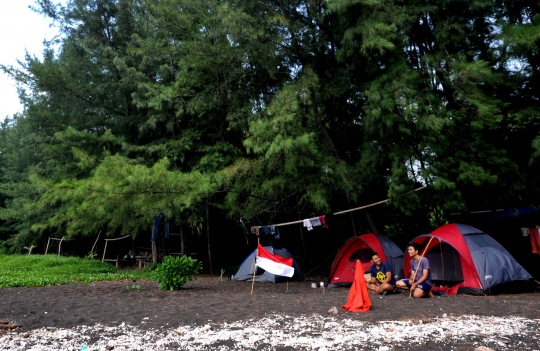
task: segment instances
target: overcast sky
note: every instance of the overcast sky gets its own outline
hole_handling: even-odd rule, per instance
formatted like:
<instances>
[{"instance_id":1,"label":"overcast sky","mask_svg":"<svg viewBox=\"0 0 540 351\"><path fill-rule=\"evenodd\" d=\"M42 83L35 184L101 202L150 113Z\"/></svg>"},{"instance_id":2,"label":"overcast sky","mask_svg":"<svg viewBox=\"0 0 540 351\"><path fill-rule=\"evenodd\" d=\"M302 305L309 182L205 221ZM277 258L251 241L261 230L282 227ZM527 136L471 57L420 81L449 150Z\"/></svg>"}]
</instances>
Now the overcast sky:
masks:
<instances>
[{"instance_id":1,"label":"overcast sky","mask_svg":"<svg viewBox=\"0 0 540 351\"><path fill-rule=\"evenodd\" d=\"M25 55L25 49L32 55L42 58L43 43L44 39L51 39L56 35L57 29L53 28L49 28L50 20L32 11L29 6L34 4L34 0L0 0L0 63L4 65L17 65L17 59L23 60ZM0 120L2 120L7 116L11 116L15 113L22 110L17 94L16 86L15 82L2 72L0 72Z\"/></svg>"}]
</instances>

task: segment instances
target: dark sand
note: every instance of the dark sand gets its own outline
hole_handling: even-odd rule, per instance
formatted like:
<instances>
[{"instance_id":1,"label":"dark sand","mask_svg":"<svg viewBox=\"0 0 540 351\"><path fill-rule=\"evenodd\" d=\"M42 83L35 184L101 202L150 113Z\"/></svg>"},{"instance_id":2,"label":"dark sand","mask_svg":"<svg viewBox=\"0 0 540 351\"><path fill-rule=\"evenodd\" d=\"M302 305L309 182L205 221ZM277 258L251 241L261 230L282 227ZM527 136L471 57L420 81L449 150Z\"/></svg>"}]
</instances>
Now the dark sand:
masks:
<instances>
[{"instance_id":1,"label":"dark sand","mask_svg":"<svg viewBox=\"0 0 540 351\"><path fill-rule=\"evenodd\" d=\"M250 294L251 282L220 281L216 276L199 276L198 280L189 282L180 291L160 291L155 281L130 281L98 282L87 285L65 285L31 288L0 288L0 319L22 325L15 331L20 332L43 327L70 328L79 325L92 325L97 323L113 326L123 322L142 328L169 328L183 325L230 322L263 317L267 314L277 313L292 316L315 314L327 315L330 308L335 305L340 312L334 317L340 319L349 318L367 321L394 320L416 320L440 317L445 313L449 316L469 315L498 316L517 316L531 319L540 318L540 293L509 294L490 296L478 296L458 295L454 297L437 297L429 299L414 299L403 293L385 296L371 295L373 307L369 313L352 313L341 310L341 306L346 302L349 289L345 288L322 289L310 287L314 281L289 283L287 292L287 284L256 283L253 295ZM143 289L125 289L137 284ZM150 318L142 323L144 317Z\"/></svg>"}]
</instances>

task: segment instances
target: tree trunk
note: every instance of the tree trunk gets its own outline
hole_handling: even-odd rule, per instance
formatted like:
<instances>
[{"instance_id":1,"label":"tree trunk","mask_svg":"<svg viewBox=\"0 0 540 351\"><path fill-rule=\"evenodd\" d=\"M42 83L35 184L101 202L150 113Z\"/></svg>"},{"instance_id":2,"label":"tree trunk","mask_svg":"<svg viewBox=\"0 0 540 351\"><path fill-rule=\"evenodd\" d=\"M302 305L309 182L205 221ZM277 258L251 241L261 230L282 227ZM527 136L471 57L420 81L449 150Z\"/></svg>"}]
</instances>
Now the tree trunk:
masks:
<instances>
[{"instance_id":1,"label":"tree trunk","mask_svg":"<svg viewBox=\"0 0 540 351\"><path fill-rule=\"evenodd\" d=\"M373 216L370 212L365 211L365 214L368 221L370 225L373 232L378 235L382 235L382 231L379 228Z\"/></svg>"},{"instance_id":2,"label":"tree trunk","mask_svg":"<svg viewBox=\"0 0 540 351\"><path fill-rule=\"evenodd\" d=\"M208 253L209 266L210 274L213 274L213 265L211 251L210 233L209 214L209 205L210 197L208 197L206 203L206 211L207 233Z\"/></svg>"},{"instance_id":3,"label":"tree trunk","mask_svg":"<svg viewBox=\"0 0 540 351\"><path fill-rule=\"evenodd\" d=\"M180 225L180 241L181 249L180 251L181 255L185 255L185 245L183 231L182 225Z\"/></svg>"},{"instance_id":4,"label":"tree trunk","mask_svg":"<svg viewBox=\"0 0 540 351\"><path fill-rule=\"evenodd\" d=\"M308 260L307 253L303 236L303 226L299 226L300 235L303 247L304 254L304 258L307 263ZM296 196L297 209L298 213L298 218L299 220L302 219L299 207L299 203L298 194Z\"/></svg>"},{"instance_id":5,"label":"tree trunk","mask_svg":"<svg viewBox=\"0 0 540 351\"><path fill-rule=\"evenodd\" d=\"M351 211L350 215L352 226L353 233L353 237L357 236L358 235L356 229L356 227L353 214ZM350 198L348 193L345 193L347 200L347 202L349 206L350 209L351 207L351 203Z\"/></svg>"},{"instance_id":6,"label":"tree trunk","mask_svg":"<svg viewBox=\"0 0 540 351\"><path fill-rule=\"evenodd\" d=\"M151 245L152 249L152 259L153 263L157 264L158 260L158 252L156 242L152 241Z\"/></svg>"}]
</instances>

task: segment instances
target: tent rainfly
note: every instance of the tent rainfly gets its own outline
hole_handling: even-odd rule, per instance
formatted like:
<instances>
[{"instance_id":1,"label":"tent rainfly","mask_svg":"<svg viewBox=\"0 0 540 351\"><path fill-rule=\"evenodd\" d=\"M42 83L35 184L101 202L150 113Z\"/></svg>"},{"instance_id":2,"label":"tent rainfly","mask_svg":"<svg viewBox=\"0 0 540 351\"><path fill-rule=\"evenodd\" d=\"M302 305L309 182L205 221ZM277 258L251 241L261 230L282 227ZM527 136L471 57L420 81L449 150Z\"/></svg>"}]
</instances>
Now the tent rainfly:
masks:
<instances>
[{"instance_id":1,"label":"tent rainfly","mask_svg":"<svg viewBox=\"0 0 540 351\"><path fill-rule=\"evenodd\" d=\"M421 235L410 241L425 246L433 236L430 245L421 249L429 260L433 282L437 285L444 285L458 287L457 293L461 293L485 295L496 285L518 280L528 280L532 277L510 254L504 247L487 234L476 228L463 224L447 224L436 229L430 234ZM404 263L405 272L410 271L410 260L408 256Z\"/></svg>"},{"instance_id":2,"label":"tent rainfly","mask_svg":"<svg viewBox=\"0 0 540 351\"><path fill-rule=\"evenodd\" d=\"M362 264L362 268L364 272L368 271L371 264L371 256L374 252L378 254L382 261L387 262L392 268L396 279L402 279L404 253L394 242L383 236L369 233L348 239L336 255L332 265L329 277L329 284L341 286L350 286L354 280L355 274L355 261L360 260Z\"/></svg>"},{"instance_id":3,"label":"tent rainfly","mask_svg":"<svg viewBox=\"0 0 540 351\"><path fill-rule=\"evenodd\" d=\"M283 248L281 249L276 249L271 246L264 246L264 248L273 254L286 258L292 258L293 260L294 275L290 278L283 276L278 276L268 272L258 266L255 272L255 282L266 282L275 283L294 279L302 276L299 265L295 257L287 250ZM234 281L252 281L253 279L255 261L257 250L254 250L251 254L246 257L240 266L237 272L232 279Z\"/></svg>"}]
</instances>

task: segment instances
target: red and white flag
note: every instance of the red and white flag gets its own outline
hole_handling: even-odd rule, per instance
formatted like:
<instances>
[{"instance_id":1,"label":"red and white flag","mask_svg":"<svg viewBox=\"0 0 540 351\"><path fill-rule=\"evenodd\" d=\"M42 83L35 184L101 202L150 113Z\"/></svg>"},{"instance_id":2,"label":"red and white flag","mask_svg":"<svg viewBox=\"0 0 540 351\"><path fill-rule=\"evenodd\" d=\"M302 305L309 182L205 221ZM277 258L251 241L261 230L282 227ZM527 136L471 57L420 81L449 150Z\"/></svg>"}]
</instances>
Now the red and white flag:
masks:
<instances>
[{"instance_id":1,"label":"red and white flag","mask_svg":"<svg viewBox=\"0 0 540 351\"><path fill-rule=\"evenodd\" d=\"M257 259L257 266L273 274L283 276L291 277L294 275L293 260L292 258L287 258L276 255L271 253L259 244L258 246Z\"/></svg>"}]
</instances>

